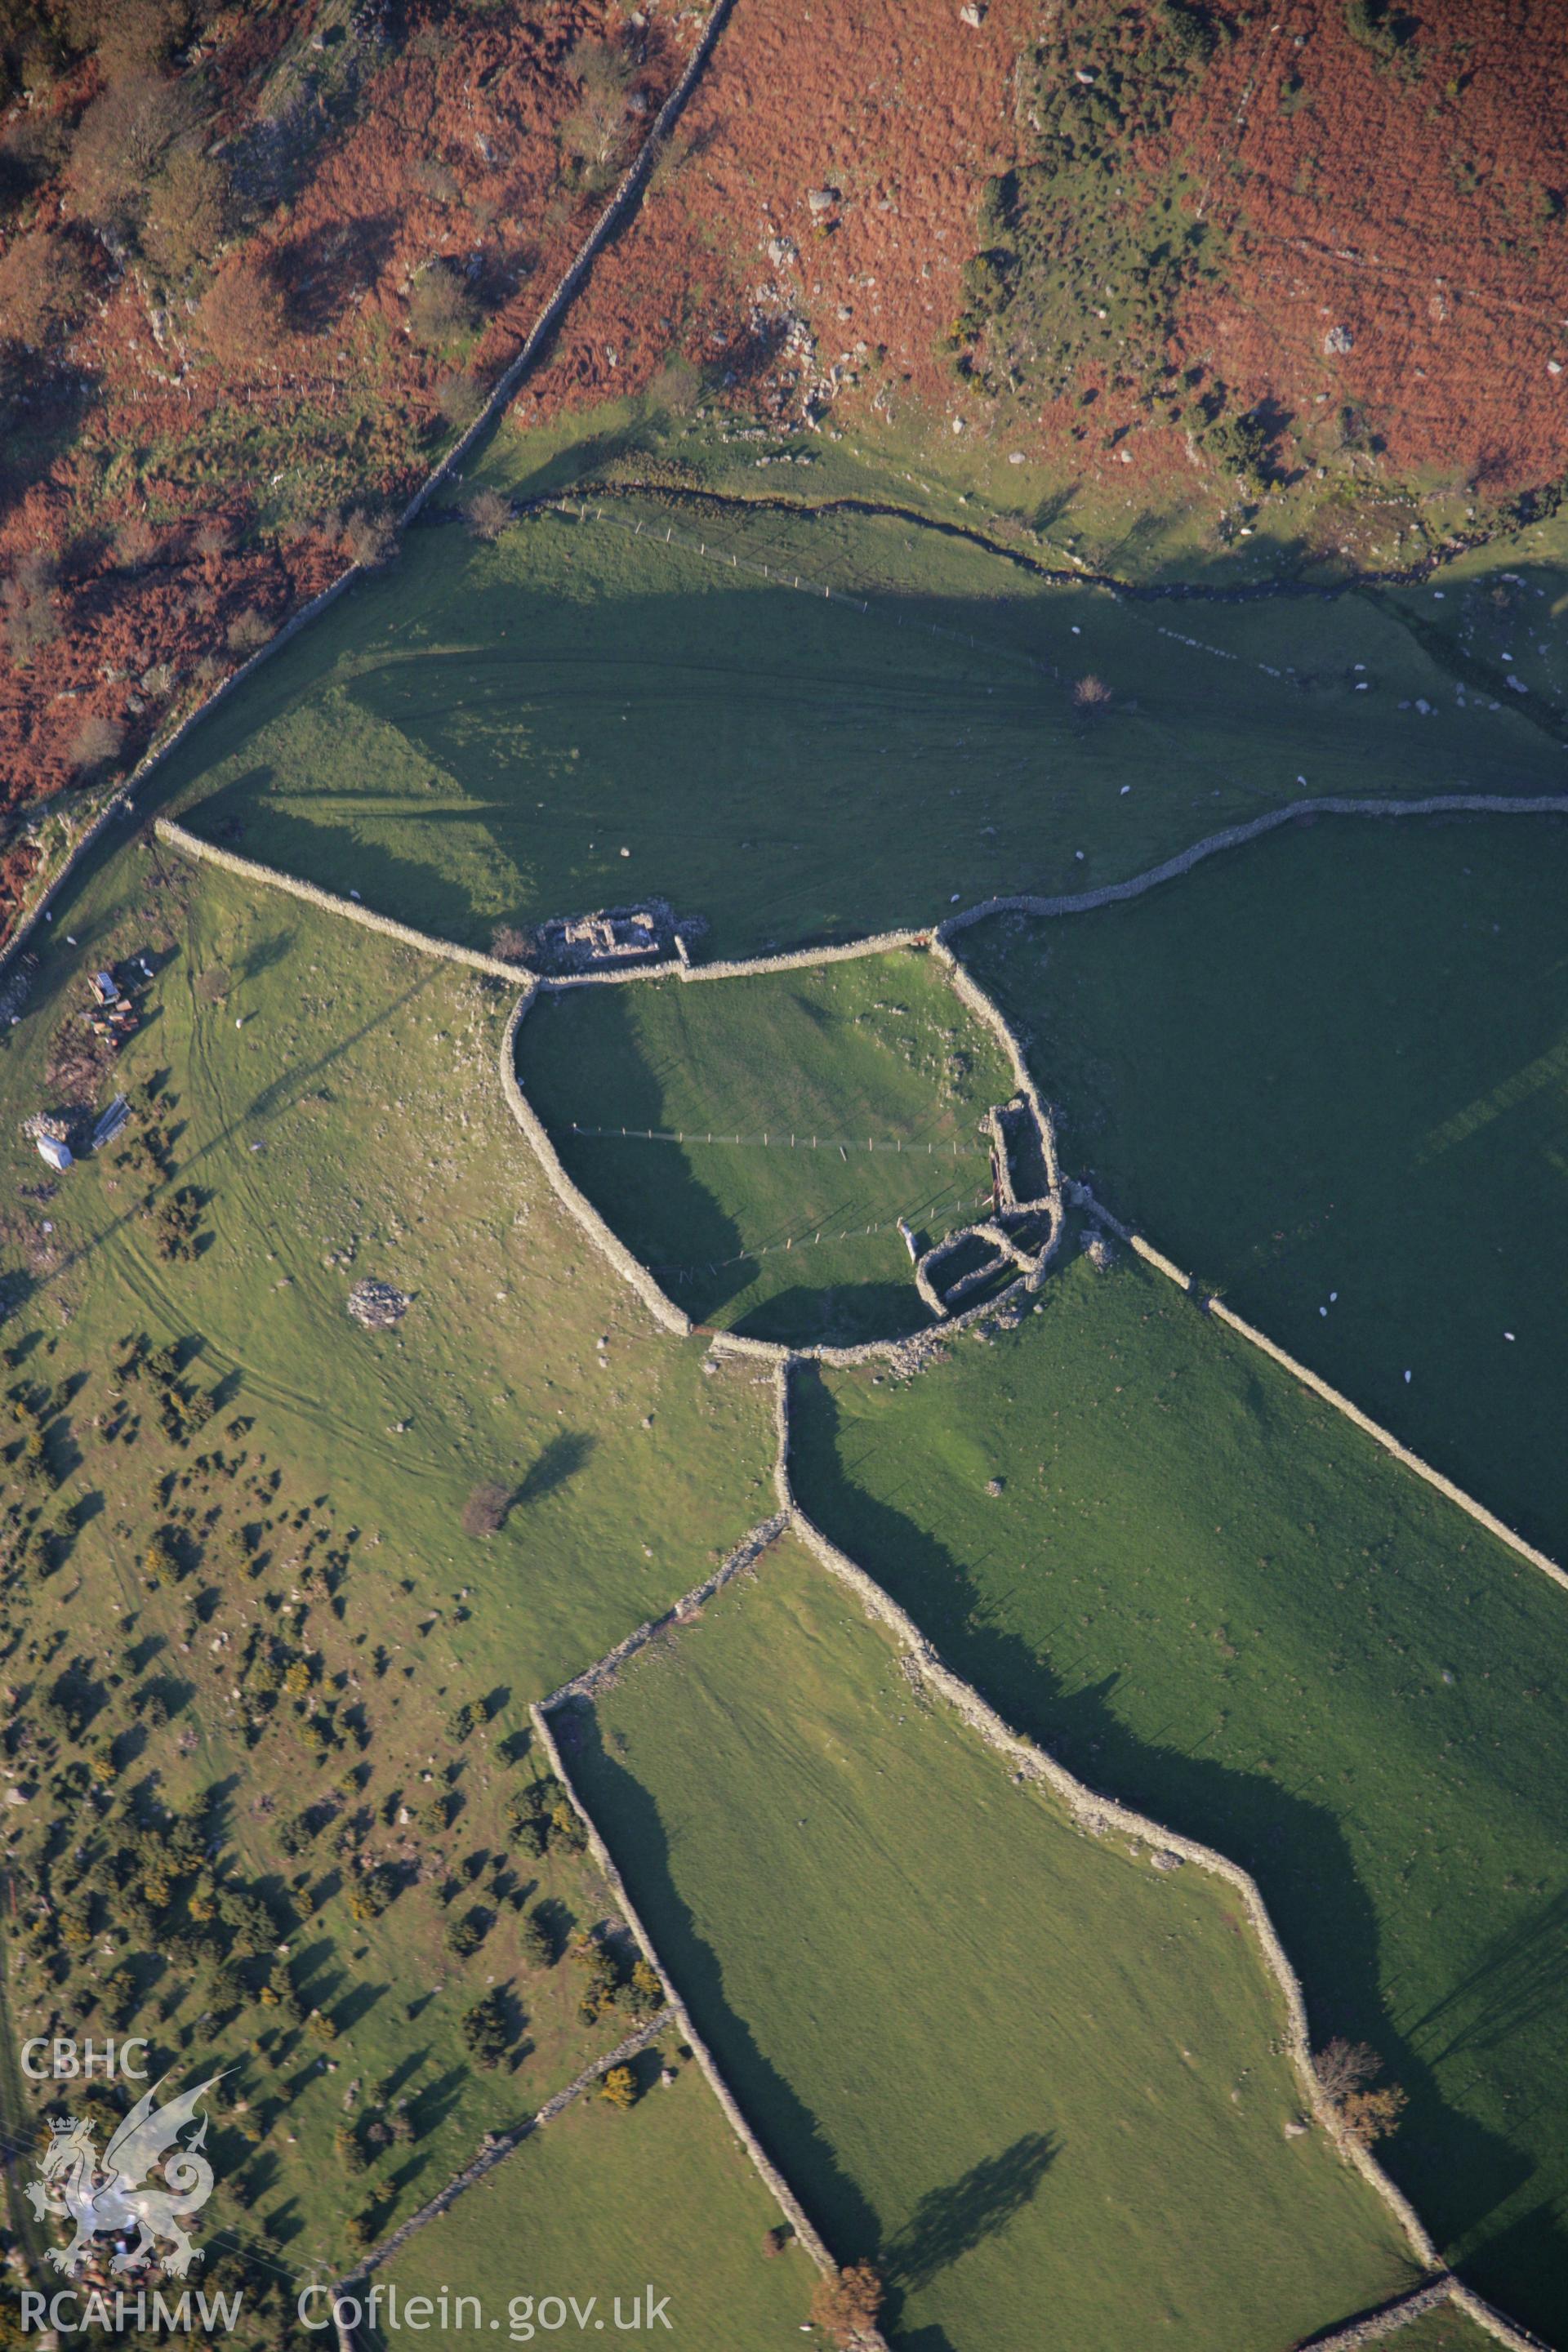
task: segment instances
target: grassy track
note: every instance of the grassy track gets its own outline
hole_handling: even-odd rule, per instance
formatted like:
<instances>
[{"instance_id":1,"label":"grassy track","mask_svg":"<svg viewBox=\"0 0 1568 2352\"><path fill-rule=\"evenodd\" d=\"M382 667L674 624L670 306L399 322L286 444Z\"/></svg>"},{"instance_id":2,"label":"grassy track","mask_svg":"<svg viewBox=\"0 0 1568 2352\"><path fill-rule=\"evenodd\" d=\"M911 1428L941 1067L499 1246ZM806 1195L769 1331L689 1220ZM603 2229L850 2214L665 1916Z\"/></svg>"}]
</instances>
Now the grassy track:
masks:
<instances>
[{"instance_id":1,"label":"grassy track","mask_svg":"<svg viewBox=\"0 0 1568 2352\"><path fill-rule=\"evenodd\" d=\"M1557 1558L1568 1555L1568 1449L1561 1444L1562 1330L1568 1289L1568 971L1562 951L1568 827L1549 818L1515 825L1431 824L1398 833L1331 822L1271 838L1132 905L1039 927L1003 921L970 935L965 952L1024 1033L1038 1082L1059 1107L1064 1162L1249 1318Z\"/></svg>"},{"instance_id":2,"label":"grassy track","mask_svg":"<svg viewBox=\"0 0 1568 2352\"><path fill-rule=\"evenodd\" d=\"M244 2089L267 2126L255 2158L226 2127L222 2228L240 2218L228 2195L241 2167L284 2261L344 2263L344 2217L368 2200L383 2228L464 2164L482 2130L532 2110L605 2044L605 2024L582 2025L572 1969L526 1961L510 1895L548 1906L561 1933L605 1916L607 1892L582 1864L513 1856L507 1802L533 1769L510 1760L532 1697L689 1588L771 1505L767 1400L741 1375L700 1375L700 1350L658 1342L553 1202L502 1104L496 1062L510 996L265 892L133 853L101 873L52 926L37 985L1 1060L0 1340L9 1396L78 1384L48 1427L47 1475L29 1481L9 1402L0 1452L1 1631L19 1698L13 1748L42 1780L15 1859L24 1901L31 1897L48 1815L87 1829L93 1809L53 1774L100 1752L125 1822L212 1787L229 1864L300 1919L288 1964L302 2000L339 2023L330 2060L295 2032L248 2068ZM45 1071L50 1039L95 965L139 947L163 960L142 1032L102 1088L130 1084L146 1132L145 1081L155 1081L174 1167L153 1185L154 1208L188 1184L205 1195L195 1257L164 1261L141 1202L148 1179L106 1154L79 1163L53 1189L19 1121L56 1097ZM162 2053L203 2052L209 1996L199 1967L163 1957L184 1916L149 1926L110 1906L139 1978L140 2025ZM414 2107L417 2137L355 2182L332 2154L346 2083L387 2077ZM116 1376L128 1332L178 1349L188 1391L217 1398L203 1435L179 1445L159 1429L150 1379ZM458 2041L459 2018L492 1981L511 1988L516 2072L478 2073ZM87 1999L88 1977L66 1988L16 1938L10 2005L29 2033ZM366 1274L397 1284L412 1300L396 1331L364 1332L344 1312L349 1286ZM89 1733L60 1740L47 1702L61 1671L90 1678L98 1708ZM288 1634L308 1682L258 1698L251 1643ZM357 1869L385 1859L404 1873L404 1891L373 1921L349 1911ZM497 1533L464 1533L467 1498L493 1481L509 1505ZM459 1960L447 1928L476 1903L494 1920L477 1953ZM294 1815L322 1803L333 1820L300 1845L281 1842ZM178 1570L149 1575L151 1540L166 1531ZM332 1727L319 1760L303 1737L321 1708ZM25 1552L37 1528L53 1531L47 1569ZM240 2040L270 2015L248 2009Z\"/></svg>"},{"instance_id":3,"label":"grassy track","mask_svg":"<svg viewBox=\"0 0 1568 2352\"><path fill-rule=\"evenodd\" d=\"M976 1129L984 1108L1010 1097L1013 1080L994 1043L961 1005L941 968L921 953L900 953L808 971L695 985L677 982L577 991L542 1003L520 1032L519 1073L575 1179L673 1297L698 1318L793 1341L876 1337L926 1322L896 1223L900 1214L932 1239L971 1218L990 1196L986 1147ZM695 1139L682 1144L570 1133L570 1124L666 1130ZM704 1140L710 1134L748 1138L739 1145Z\"/></svg>"},{"instance_id":4,"label":"grassy track","mask_svg":"<svg viewBox=\"0 0 1568 2352\"><path fill-rule=\"evenodd\" d=\"M910 2347L1025 2347L1037 2342L1041 2318L1079 2352L1158 2342L1263 2352L1396 2289L1407 2269L1387 2214L1316 2134L1284 2136L1299 2098L1274 2042L1282 2022L1277 1995L1226 1895L1189 1868L1170 1878L1070 1829L1051 1801L1015 1787L1004 1765L906 1681L890 1643L788 1538L668 1646L637 1663L591 1714L564 1718L571 1769L627 1877L631 1893L752 2121L843 2254L878 2252L894 2288L893 2338Z\"/></svg>"},{"instance_id":5,"label":"grassy track","mask_svg":"<svg viewBox=\"0 0 1568 2352\"><path fill-rule=\"evenodd\" d=\"M677 2352L783 2352L798 2339L816 2273L798 2249L769 2261L763 2244L778 2214L693 2065L679 2063L671 2042L637 2062L643 2095L629 2114L616 2113L595 2094L580 2100L420 2233L375 2278L401 2297L475 2294L483 2305L482 2333L500 2315L501 2341L521 2341L531 2318L521 2304L554 2295L599 2300L588 2329L605 2352L626 2352L658 2340ZM616 2297L626 2320L650 2289L667 2299L668 2326L615 2326ZM368 2345L396 2347L404 2334L385 2327L363 2331ZM677 2067L672 2086L658 2083L661 2057ZM467 2325L447 2330L444 2342L465 2341Z\"/></svg>"},{"instance_id":6,"label":"grassy track","mask_svg":"<svg viewBox=\"0 0 1568 2352\"><path fill-rule=\"evenodd\" d=\"M536 514L484 549L451 524L416 530L396 567L334 607L191 737L164 774L200 831L242 828L244 848L430 929L483 943L493 926L657 892L711 919L713 949L732 953L923 920L997 889L1079 887L1131 876L1221 824L1311 792L1560 789L1561 756L1523 708L1472 706L1426 722L1412 705L1447 693L1443 672L1402 625L1361 601L1238 607L1137 606L1101 590L1034 581L1000 558L916 525L852 515L679 517L692 541L874 600L867 615L654 539L670 518L630 498L615 511L647 532ZM1091 671L1110 683L1118 701L1098 727L1075 716L1070 688Z\"/></svg>"},{"instance_id":7,"label":"grassy track","mask_svg":"<svg viewBox=\"0 0 1568 2352\"><path fill-rule=\"evenodd\" d=\"M1041 1312L990 1347L960 1344L946 1365L900 1389L847 1374L800 1387L795 1476L804 1507L909 1608L952 1662L1082 1778L1227 1852L1254 1873L1306 1989L1317 2040L1340 2032L1373 2042L1411 2099L1386 2160L1429 2226L1505 2309L1554 2336L1563 2325L1563 2210L1568 2178L1560 2059L1568 2016L1568 1895L1560 1832L1568 1762L1563 1596L1152 1273L1129 1259L1099 1278L1080 1260L1052 1283Z\"/></svg>"}]
</instances>

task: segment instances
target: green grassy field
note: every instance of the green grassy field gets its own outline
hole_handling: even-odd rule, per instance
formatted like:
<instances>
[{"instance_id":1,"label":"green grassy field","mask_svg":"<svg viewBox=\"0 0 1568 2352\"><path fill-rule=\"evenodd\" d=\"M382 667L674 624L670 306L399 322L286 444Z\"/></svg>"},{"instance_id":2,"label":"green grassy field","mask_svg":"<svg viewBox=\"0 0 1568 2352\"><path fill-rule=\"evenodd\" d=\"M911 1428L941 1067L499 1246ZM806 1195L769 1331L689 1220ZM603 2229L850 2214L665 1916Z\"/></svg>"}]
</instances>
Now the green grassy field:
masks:
<instances>
[{"instance_id":1,"label":"green grassy field","mask_svg":"<svg viewBox=\"0 0 1568 2352\"><path fill-rule=\"evenodd\" d=\"M1497 2339L1462 2311L1446 2306L1418 2316L1387 2340L1400 2352L1485 2352Z\"/></svg>"},{"instance_id":2,"label":"green grassy field","mask_svg":"<svg viewBox=\"0 0 1568 2352\"><path fill-rule=\"evenodd\" d=\"M561 1940L611 1911L596 1873L567 1853L530 1857L507 1819L531 1780L525 1705L683 1591L772 1505L768 1401L742 1374L700 1371L701 1350L659 1340L555 1206L502 1103L497 1060L510 995L282 899L132 850L58 912L26 1013L0 1058L5 1429L0 1462L4 1656L18 1696L8 1738L30 1804L9 1818L9 1864L26 1898L73 1874L49 1828L119 1800L94 1837L81 1941L47 1915L10 1951L9 2006L26 2029L91 2007L110 1961L87 1950L102 1935L130 1970L129 2013L184 2068L221 2033L261 2130L249 2155L234 2112L224 2119L226 2177L280 2260L342 2263L347 2214L367 2207L377 2230L468 2161L481 2130L528 2113L626 2027L579 2021L574 1967L528 1958L520 1908L543 1904ZM61 1069L90 968L136 949L159 964L140 1036L88 1093L130 1087L138 1114L118 1144L52 1181L19 1121L75 1091ZM198 1880L128 1895L114 1855L214 1791L196 1853L216 1837L227 1873L272 1906L233 2024L212 1990ZM362 2085L355 2119L406 2103L416 2127L356 2179L332 2153L350 2080ZM506 1990L511 2062L489 2074L468 2063L458 2021L491 1983ZM411 1301L397 1329L363 1331L344 1311L350 1285L366 1274L395 1283ZM159 1214L190 1187L201 1202L192 1256L160 1255ZM255 2007L264 1952L284 1942L299 2018ZM351 1909L363 1873L386 1863L403 1886L381 1914ZM505 1521L489 1535L464 1527L476 1490L493 1487ZM474 1909L486 1925L476 1951L456 1952L447 1931ZM166 1172L122 1161L157 1139Z\"/></svg>"},{"instance_id":3,"label":"green grassy field","mask_svg":"<svg viewBox=\"0 0 1568 2352\"><path fill-rule=\"evenodd\" d=\"M1331 821L1258 843L1131 905L1038 926L1000 921L966 936L965 955L1026 1037L1036 1077L1059 1109L1063 1164L1242 1312L1555 1557L1568 1557L1568 1451L1561 1443L1561 1330L1568 1285L1568 971L1562 951L1568 832L1560 819L1356 828Z\"/></svg>"},{"instance_id":4,"label":"green grassy field","mask_svg":"<svg viewBox=\"0 0 1568 2352\"><path fill-rule=\"evenodd\" d=\"M625 2115L591 2093L518 2148L498 2169L417 2235L375 2278L401 2298L448 2291L453 2321L441 2335L443 2342L461 2341L471 2325L486 2336L499 2315L501 2341L526 2341L531 2316L522 2305L556 2295L599 2301L588 2327L609 2352L661 2340L679 2352L776 2352L797 2339L816 2273L799 2248L769 2260L763 2243L779 2215L694 2065L680 2062L668 2037L637 2062L642 2095ZM668 2330L656 2320L621 2329L614 2324L617 2296L626 2321L639 2303L646 2321L648 2291L668 2300ZM481 2319L455 2324L458 2294L479 2297ZM384 2326L363 2331L369 2345L395 2347L404 2333ZM660 2060L676 2068L672 2086L658 2084ZM549 2341L548 2323L535 2340Z\"/></svg>"},{"instance_id":5,"label":"green grassy field","mask_svg":"<svg viewBox=\"0 0 1568 2352\"><path fill-rule=\"evenodd\" d=\"M1373 2044L1411 2102L1385 2159L1434 2233L1510 2314L1553 2335L1563 2326L1568 2147L1557 2077L1568 2006L1568 1901L1560 1827L1568 1762L1564 1595L1130 1256L1099 1277L1082 1259L1062 1272L1016 1335L957 1346L945 1364L900 1387L839 1373L797 1386L794 1481L805 1508L900 1600L952 1664L1084 1780L1216 1846L1252 1871L1305 1986L1317 2042L1339 2032Z\"/></svg>"},{"instance_id":6,"label":"green grassy field","mask_svg":"<svg viewBox=\"0 0 1568 2352\"><path fill-rule=\"evenodd\" d=\"M1006 1766L906 1680L892 1645L791 1538L687 1628L626 1673L595 1707L562 1716L567 1765L627 1878L629 1891L746 2112L841 2256L877 2254L891 2285L893 2341L928 2352L1035 2345L1042 2321L1081 2352L1150 2342L1262 2352L1396 2290L1408 2271L1390 2217L1316 2133L1286 2137L1300 2095L1278 2045L1282 2008L1229 1895L1189 1867L1170 1877L1072 1829L1054 1801L1014 1784Z\"/></svg>"},{"instance_id":7,"label":"green grassy field","mask_svg":"<svg viewBox=\"0 0 1568 2352\"><path fill-rule=\"evenodd\" d=\"M1010 1099L1014 1081L996 1044L958 1002L942 968L918 951L709 984L665 982L583 989L542 1000L519 1033L519 1075L574 1176L623 1238L696 1319L794 1342L873 1338L926 1323L897 1218L932 1241L990 1205L989 1150L977 1128L985 1108ZM685 1143L571 1132L580 1128L643 1129L685 1136Z\"/></svg>"},{"instance_id":8,"label":"green grassy field","mask_svg":"<svg viewBox=\"0 0 1568 2352\"><path fill-rule=\"evenodd\" d=\"M1148 606L1081 583L1053 584L933 526L849 512L679 513L672 526L690 545L662 543L672 518L649 499L625 497L585 525L536 513L485 548L451 522L415 530L393 569L357 589L257 675L172 758L160 785L202 829L425 928L482 942L494 926L656 893L712 921L711 950L736 953L928 919L997 889L1082 887L1131 875L1215 827L1310 791L1550 790L1561 785L1561 754L1527 709L1471 708L1425 722L1412 704L1444 693L1445 674L1406 628L1364 600ZM868 614L729 567L729 553L872 600ZM550 470L506 442L490 453L489 476L523 488ZM1097 723L1074 711L1072 686L1093 673L1116 698Z\"/></svg>"}]
</instances>

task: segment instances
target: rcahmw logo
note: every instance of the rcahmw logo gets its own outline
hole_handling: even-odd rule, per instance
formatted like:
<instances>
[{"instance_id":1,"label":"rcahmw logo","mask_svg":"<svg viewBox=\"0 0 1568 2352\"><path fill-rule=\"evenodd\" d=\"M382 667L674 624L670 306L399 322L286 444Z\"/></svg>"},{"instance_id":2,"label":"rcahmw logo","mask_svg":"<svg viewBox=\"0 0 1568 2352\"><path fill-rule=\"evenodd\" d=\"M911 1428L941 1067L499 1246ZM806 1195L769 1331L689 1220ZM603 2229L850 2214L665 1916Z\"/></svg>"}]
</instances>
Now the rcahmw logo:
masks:
<instances>
[{"instance_id":1,"label":"rcahmw logo","mask_svg":"<svg viewBox=\"0 0 1568 2352\"><path fill-rule=\"evenodd\" d=\"M203 2151L208 2124L205 2114L187 2141L178 2135L195 2121L198 2105L223 2076L216 2074L160 2106L153 2105L163 2084L144 2094L113 2131L100 2162L93 2124L89 2117L63 2116L49 2118L49 2139L26 2195L38 2220L49 2216L70 2221L74 2232L68 2245L46 2249L46 2260L71 2277L94 2255L94 2239L110 2233L121 2242L109 2268L116 2277L154 2263L173 2277L183 2278L203 2256L182 2225L204 2207L214 2188L214 2171ZM149 2178L155 2168L162 2171L162 2186Z\"/></svg>"}]
</instances>

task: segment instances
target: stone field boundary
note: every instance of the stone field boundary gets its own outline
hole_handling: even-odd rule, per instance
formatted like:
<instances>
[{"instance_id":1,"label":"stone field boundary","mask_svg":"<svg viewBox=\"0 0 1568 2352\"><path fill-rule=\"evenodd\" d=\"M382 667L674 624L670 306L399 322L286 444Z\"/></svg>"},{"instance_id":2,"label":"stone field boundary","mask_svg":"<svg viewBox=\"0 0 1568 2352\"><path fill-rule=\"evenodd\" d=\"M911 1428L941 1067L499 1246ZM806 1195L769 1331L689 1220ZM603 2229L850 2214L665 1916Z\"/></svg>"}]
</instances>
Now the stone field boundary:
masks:
<instances>
[{"instance_id":1,"label":"stone field boundary","mask_svg":"<svg viewBox=\"0 0 1568 2352\"><path fill-rule=\"evenodd\" d=\"M1255 1882L1244 1869L1215 1851L1091 1790L1036 1744L1015 1732L974 1689L949 1668L918 1626L879 1584L818 1530L794 1496L789 1472L790 1382L793 1356L778 1365L775 1382L777 1516L757 1528L718 1570L682 1600L530 1710L542 1748L564 1789L638 1945L666 1987L669 2003L742 2145L819 2269L831 2273L833 2257L749 2124L689 2014L626 1890L613 1856L572 1779L550 1720L559 1709L589 1704L627 1662L655 1640L696 1619L704 1601L758 1560L786 1528L893 1638L909 1670L1010 1767L1016 1784L1043 1784L1063 1801L1073 1827L1098 1839L1117 1832L1129 1841L1131 1859L1149 1848L1152 1865L1163 1870L1188 1862L1225 1882L1241 1900L1258 1947L1285 2005L1286 2045L1306 2107L1345 2161L1352 2165L1388 2207L1427 2278L1416 2291L1321 2342L1341 2352L1388 2336L1443 2302L1454 2303L1511 2352L1546 2352L1538 2339L1515 2326L1447 2270L1414 2209L1373 2157L1350 2135L1319 2084L1311 2055L1303 1994ZM881 2346L880 2336L867 2336L867 2346Z\"/></svg>"},{"instance_id":2,"label":"stone field boundary","mask_svg":"<svg viewBox=\"0 0 1568 2352\"><path fill-rule=\"evenodd\" d=\"M439 486L460 477L461 465L504 413L516 391L540 360L604 247L639 202L650 174L705 68L735 1L711 0L709 15L686 65L647 134L540 310L518 351L498 376L477 417L417 487L397 520L398 531L407 529ZM0 971L25 945L76 868L115 820L135 815L134 795L200 722L221 706L247 679L356 583L380 567L354 562L288 618L258 650L226 676L142 756L128 777L111 792L16 926L0 954Z\"/></svg>"},{"instance_id":3,"label":"stone field boundary","mask_svg":"<svg viewBox=\"0 0 1568 2352\"><path fill-rule=\"evenodd\" d=\"M1187 1862L1225 1881L1239 1897L1288 2013L1287 2044L1308 2110L1389 2209L1428 2279L1419 2290L1323 2342L1350 2348L1388 2336L1446 2299L1514 2352L1547 2351L1447 2270L1415 2210L1372 2155L1346 2133L1314 2072L1302 1990L1251 1875L1226 1856L1094 1792L1013 1728L952 1671L892 1597L817 1529L795 1502L789 1476L789 1390L793 1366L810 1360L843 1366L884 1360L911 1372L969 1325L1016 1318L1033 1276L1022 1276L994 1297L903 1340L805 1349L721 1331L704 1334L713 1352L753 1357L774 1368L777 1514L754 1530L706 1582L529 1712L542 1751L581 1820L588 1843L636 1940L667 1990L669 2007L744 2150L819 2270L831 2273L835 2260L793 2189L763 2150L664 1967L604 1841L574 1787L549 1721L558 1706L584 1702L628 1659L757 1560L786 1526L894 1637L921 1679L1026 1780L1047 1783L1085 1834L1121 1833L1163 1860ZM1058 916L1137 897L1214 855L1307 815L1568 814L1568 797L1497 800L1466 794L1420 802L1323 801L1299 803L1209 837L1132 881L1058 900L1020 896L986 901L927 931L890 933L830 949L703 967L664 963L614 976L616 980L745 976L925 946L946 964L956 994L1000 1043L1037 1134L1053 1213L1039 1274L1060 1243L1069 1201L1097 1226L1115 1232L1140 1255L1552 1581L1568 1587L1567 1573L1260 1332L1202 1292L1180 1268L1059 1171L1054 1124L1009 1023L950 947L951 936L992 915ZM542 982L496 958L430 937L298 878L216 846L168 819L157 820L157 835L187 856L289 894L402 944L521 988L502 1040L500 1076L506 1103L561 1203L667 1332L689 1338L696 1329L572 1181L515 1074L516 1035L536 996L552 988L595 984L596 974ZM879 2334L863 2338L870 2352L887 2352Z\"/></svg>"}]
</instances>

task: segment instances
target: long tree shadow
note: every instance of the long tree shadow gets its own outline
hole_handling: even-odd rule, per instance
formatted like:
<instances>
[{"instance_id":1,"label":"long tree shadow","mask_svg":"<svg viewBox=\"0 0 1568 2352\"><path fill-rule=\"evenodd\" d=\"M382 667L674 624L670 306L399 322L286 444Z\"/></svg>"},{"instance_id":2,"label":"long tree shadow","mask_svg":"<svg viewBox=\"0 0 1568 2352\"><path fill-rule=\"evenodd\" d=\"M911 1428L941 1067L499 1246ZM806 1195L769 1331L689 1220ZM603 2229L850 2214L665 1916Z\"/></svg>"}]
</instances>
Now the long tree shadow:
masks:
<instances>
[{"instance_id":1,"label":"long tree shadow","mask_svg":"<svg viewBox=\"0 0 1568 2352\"><path fill-rule=\"evenodd\" d=\"M995 2156L983 2159L952 2185L926 2192L898 2232L882 2245L881 2266L890 2294L889 2317L896 2326L901 2296L926 2287L944 2270L988 2239L1003 2232L1035 2197L1045 2173L1059 2152L1059 2142L1048 2135L1029 2132Z\"/></svg>"},{"instance_id":2,"label":"long tree shadow","mask_svg":"<svg viewBox=\"0 0 1568 2352\"><path fill-rule=\"evenodd\" d=\"M574 1709L579 1741L574 1750L572 1772L626 1879L632 1900L752 2129L842 2261L875 2255L879 2234L877 2215L842 2165L823 2126L762 2051L749 2024L730 2004L721 1957L703 1937L673 1878L668 1834L652 1795L605 1748L595 1711Z\"/></svg>"},{"instance_id":3,"label":"long tree shadow","mask_svg":"<svg viewBox=\"0 0 1568 2352\"><path fill-rule=\"evenodd\" d=\"M920 1525L857 1487L843 1465L837 1404L815 1366L797 1372L792 1420L792 1477L804 1510L907 1610L953 1667L1023 1731L1093 1789L1206 1843L1252 1874L1303 1987L1314 2045L1337 2033L1371 2043L1410 2100L1401 2130L1377 2152L1441 2245L1475 2238L1489 2214L1532 2174L1531 2154L1447 2105L1427 2060L1393 2020L1382 1992L1378 1919L1335 1814L1268 1777L1147 1739L1122 1722L1114 1706L1117 1676L1066 1692L1047 1656L988 1618L992 1601L969 1568ZM1537 1990L1548 1977L1557 1922L1550 1923L1525 1963ZM1515 2269L1503 2298L1516 2314L1521 2302ZM1562 2307L1561 2280L1550 2303Z\"/></svg>"}]
</instances>

